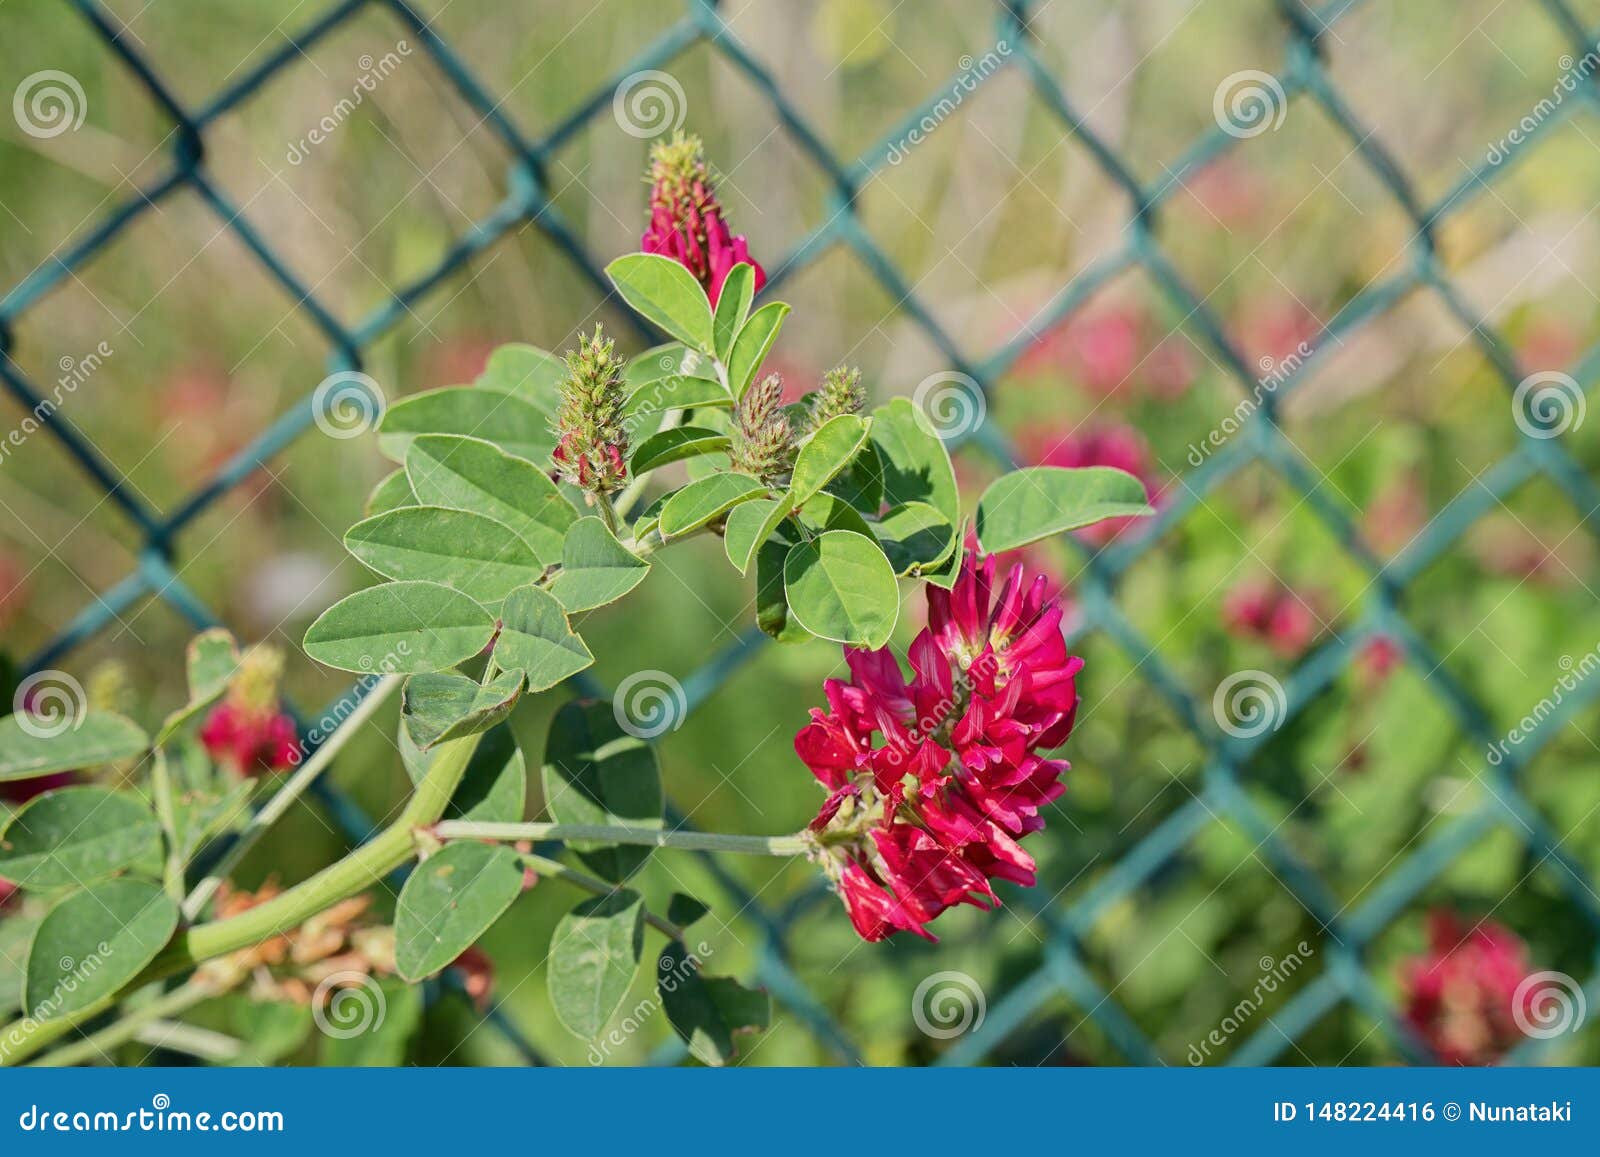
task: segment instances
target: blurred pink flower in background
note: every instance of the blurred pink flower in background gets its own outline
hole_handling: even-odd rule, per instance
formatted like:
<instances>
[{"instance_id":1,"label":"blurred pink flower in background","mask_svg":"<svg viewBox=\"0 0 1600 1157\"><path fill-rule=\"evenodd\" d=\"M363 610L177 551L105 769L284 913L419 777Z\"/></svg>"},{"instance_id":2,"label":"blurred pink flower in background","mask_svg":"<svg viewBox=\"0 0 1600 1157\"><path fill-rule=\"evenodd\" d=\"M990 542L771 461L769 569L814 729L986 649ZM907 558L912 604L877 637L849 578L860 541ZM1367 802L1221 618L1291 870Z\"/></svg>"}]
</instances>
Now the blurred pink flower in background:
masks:
<instances>
[{"instance_id":1,"label":"blurred pink flower in background","mask_svg":"<svg viewBox=\"0 0 1600 1157\"><path fill-rule=\"evenodd\" d=\"M1152 314L1141 305L1120 303L1089 308L1073 314L1043 334L1018 359L1017 368L1024 373L1063 373L1092 393L1105 397L1140 388L1165 398L1181 394L1194 380L1194 361L1185 339L1178 333L1158 335Z\"/></svg>"},{"instance_id":2,"label":"blurred pink flower in background","mask_svg":"<svg viewBox=\"0 0 1600 1157\"><path fill-rule=\"evenodd\" d=\"M1266 644L1284 658L1293 658L1302 654L1320 631L1315 595L1293 589L1275 579L1253 578L1236 584L1225 597L1221 617L1227 630L1236 636L1255 640Z\"/></svg>"},{"instance_id":3,"label":"blurred pink flower in background","mask_svg":"<svg viewBox=\"0 0 1600 1157\"><path fill-rule=\"evenodd\" d=\"M430 346L422 360L422 384L424 388L433 388L471 383L483 372L492 353L501 343L486 335L478 333L466 333L450 336Z\"/></svg>"},{"instance_id":4,"label":"blurred pink flower in background","mask_svg":"<svg viewBox=\"0 0 1600 1157\"><path fill-rule=\"evenodd\" d=\"M1528 371L1547 370L1564 371L1578 359L1583 347L1582 336L1576 328L1563 320L1549 317L1542 317L1530 325L1517 344L1517 353L1520 364Z\"/></svg>"},{"instance_id":5,"label":"blurred pink flower in background","mask_svg":"<svg viewBox=\"0 0 1600 1157\"><path fill-rule=\"evenodd\" d=\"M1197 170L1182 174L1187 203L1199 209L1208 224L1220 223L1229 227L1245 225L1258 221L1268 199L1268 188L1261 176L1246 160L1234 153L1224 153Z\"/></svg>"},{"instance_id":6,"label":"blurred pink flower in background","mask_svg":"<svg viewBox=\"0 0 1600 1157\"><path fill-rule=\"evenodd\" d=\"M1428 520L1428 509L1423 485L1414 472L1406 471L1397 479L1384 487L1368 507L1362 522L1365 537L1378 553L1390 557L1404 549L1416 536Z\"/></svg>"},{"instance_id":7,"label":"blurred pink flower in background","mask_svg":"<svg viewBox=\"0 0 1600 1157\"><path fill-rule=\"evenodd\" d=\"M1440 909L1429 914L1427 951L1403 963L1401 981L1405 1019L1437 1054L1442 1063L1452 1065L1486 1065L1495 1063L1524 1036L1518 1025L1519 1011L1525 1021L1528 1010L1516 1008L1518 988L1531 971L1525 942L1503 926L1486 920L1470 928L1452 912ZM1530 992L1523 996L1525 1004L1534 995Z\"/></svg>"},{"instance_id":8,"label":"blurred pink flower in background","mask_svg":"<svg viewBox=\"0 0 1600 1157\"><path fill-rule=\"evenodd\" d=\"M27 573L22 563L8 552L0 551L0 630L7 628L14 622L26 605L29 592L26 579Z\"/></svg>"},{"instance_id":9,"label":"blurred pink flower in background","mask_svg":"<svg viewBox=\"0 0 1600 1157\"><path fill-rule=\"evenodd\" d=\"M1291 297L1253 302L1240 310L1235 322L1235 339L1255 369L1267 374L1297 353L1303 359L1308 352L1315 349L1324 327L1315 315L1298 301Z\"/></svg>"},{"instance_id":10,"label":"blurred pink flower in background","mask_svg":"<svg viewBox=\"0 0 1600 1157\"><path fill-rule=\"evenodd\" d=\"M1403 660L1404 653L1398 642L1386 635L1376 635L1363 646L1356 656L1357 677L1367 690L1375 690L1384 683Z\"/></svg>"}]
</instances>

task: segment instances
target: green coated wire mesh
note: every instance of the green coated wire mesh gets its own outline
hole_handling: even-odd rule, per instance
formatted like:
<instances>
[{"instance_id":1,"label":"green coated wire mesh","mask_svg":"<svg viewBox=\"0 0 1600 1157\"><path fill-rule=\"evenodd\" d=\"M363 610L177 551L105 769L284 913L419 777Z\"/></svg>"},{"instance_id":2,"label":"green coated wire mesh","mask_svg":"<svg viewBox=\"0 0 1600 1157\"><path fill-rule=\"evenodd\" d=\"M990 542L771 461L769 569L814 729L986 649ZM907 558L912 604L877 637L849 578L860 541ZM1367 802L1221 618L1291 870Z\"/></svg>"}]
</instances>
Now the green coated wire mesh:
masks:
<instances>
[{"instance_id":1,"label":"green coated wire mesh","mask_svg":"<svg viewBox=\"0 0 1600 1157\"><path fill-rule=\"evenodd\" d=\"M1288 36L1287 65L1279 76L1262 76L1278 106L1316 105L1411 223L1408 267L1349 300L1309 356L1263 398L1255 371L1208 303L1207 287L1192 286L1163 248L1157 222L1184 174L1241 145L1220 123L1170 163L1168 179L1147 183L1086 121L1030 41L1030 0L994 6L995 68L969 80L980 86L1007 72L1020 74L1062 133L1081 145L1126 203L1123 243L1056 289L1035 322L977 361L969 357L860 219L857 192L929 118L942 119L949 86L939 86L896 127L853 159L834 155L769 70L735 37L712 0L687 0L681 18L541 137L526 135L423 14L402 0L342 0L200 103L183 102L97 0L70 3L171 119L175 132L168 171L100 219L0 299L0 377L143 536L138 566L26 661L28 669L44 669L103 630L136 601L156 594L198 627L215 620L173 569L185 532L216 501L314 427L316 402L309 394L174 509L156 510L121 481L118 472L11 359L17 325L34 307L179 190L197 194L264 272L288 292L327 344L329 373L362 368L364 351L451 275L527 225L541 232L603 296L605 255L592 251L555 206L547 164L552 152L610 110L619 84L640 71L662 69L697 46L709 46L769 100L782 131L829 189L824 218L771 270L773 289L840 247L849 250L962 379L989 393L1041 333L1075 314L1098 289L1129 270L1142 271L1198 343L1258 402L1233 439L1186 474L1149 528L1084 558L1079 634L1102 632L1133 659L1147 691L1165 701L1206 752L1203 786L1089 887L1013 901L1034 906L1049 938L1041 966L992 1000L984 1023L939 1054L941 1063L979 1063L1048 1002L1064 1000L1097 1025L1120 1058L1133 1063L1170 1063L1083 961L1082 941L1097 917L1165 868L1196 834L1223 815L1259 840L1260 854L1322 929L1325 968L1229 1056L1232 1063L1272 1063L1327 1012L1348 1001L1364 1011L1408 1059L1429 1059L1365 964L1373 939L1464 851L1496 826L1510 830L1558 881L1575 918L1600 931L1595 884L1519 789L1520 773L1549 739L1600 690L1589 683L1559 705L1553 720L1486 773L1490 797L1476 810L1451 818L1391 867L1381 885L1348 910L1294 852L1247 792L1246 772L1270 735L1223 732L1117 604L1117 587L1154 539L1192 513L1201 497L1248 469L1268 469L1300 495L1370 582L1360 623L1304 658L1284 685L1281 710L1289 719L1315 703L1374 635L1394 638L1468 736L1487 748L1497 738L1487 710L1448 670L1402 612L1407 586L1504 496L1537 475L1554 483L1593 533L1600 489L1558 439L1527 434L1392 560L1376 558L1279 425L1278 414L1326 349L1413 293L1429 293L1459 320L1510 395L1524 378L1507 344L1457 289L1436 257L1439 226L1483 195L1510 165L1476 164L1436 202L1423 202L1397 161L1357 118L1324 65L1325 40L1360 0L1276 4ZM382 9L402 24L498 141L509 161L508 194L436 263L352 325L338 319L207 172L207 130L357 14ZM860 1061L864 1049L792 968L787 935L804 905L773 909L712 861L709 867L762 936L754 978L839 1061ZM763 639L752 631L685 681L691 709L711 695ZM1010 465L1018 454L990 421L963 442L960 453ZM1543 9L1579 55L1595 40L1563 0L1544 0ZM330 788L322 799L358 837L368 830L358 811ZM1585 384L1600 371L1599 349L1569 370ZM1569 109L1600 104L1593 76ZM1535 148L1546 126L1506 149L1507 155ZM1536 1058L1550 1043L1530 1038L1517 1058ZM1591 1000L1600 995L1598 972L1584 983Z\"/></svg>"}]
</instances>

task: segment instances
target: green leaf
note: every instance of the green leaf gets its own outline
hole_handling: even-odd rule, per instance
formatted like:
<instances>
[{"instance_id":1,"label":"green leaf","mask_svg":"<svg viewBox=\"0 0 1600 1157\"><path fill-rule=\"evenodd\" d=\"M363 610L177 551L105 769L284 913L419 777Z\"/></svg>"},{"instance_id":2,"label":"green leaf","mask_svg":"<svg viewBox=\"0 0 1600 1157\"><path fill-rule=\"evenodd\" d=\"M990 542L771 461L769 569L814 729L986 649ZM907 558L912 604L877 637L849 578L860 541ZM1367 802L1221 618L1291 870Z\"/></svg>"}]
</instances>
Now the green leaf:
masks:
<instances>
[{"instance_id":1,"label":"green leaf","mask_svg":"<svg viewBox=\"0 0 1600 1157\"><path fill-rule=\"evenodd\" d=\"M871 529L897 575L920 575L923 571L935 568L949 557L956 545L955 528L943 514L927 503L913 502L896 506L885 513L879 522L872 524Z\"/></svg>"},{"instance_id":2,"label":"green leaf","mask_svg":"<svg viewBox=\"0 0 1600 1157\"><path fill-rule=\"evenodd\" d=\"M586 1041L597 1037L628 994L641 959L644 935L644 904L633 891L623 890L582 902L559 921L550 942L548 987L555 1015L568 1030Z\"/></svg>"},{"instance_id":3,"label":"green leaf","mask_svg":"<svg viewBox=\"0 0 1600 1157\"><path fill-rule=\"evenodd\" d=\"M873 538L873 532L861 513L833 494L825 492L816 495L796 514L803 527L820 532L835 530L850 531L869 538Z\"/></svg>"},{"instance_id":4,"label":"green leaf","mask_svg":"<svg viewBox=\"0 0 1600 1157\"><path fill-rule=\"evenodd\" d=\"M408 731L421 750L426 750L441 742L486 731L504 719L521 696L524 684L524 671L509 669L487 684L453 673L425 673L409 677L403 692L403 713Z\"/></svg>"},{"instance_id":5,"label":"green leaf","mask_svg":"<svg viewBox=\"0 0 1600 1157\"><path fill-rule=\"evenodd\" d=\"M442 970L473 944L500 918L521 893L523 874L518 856L506 846L459 840L449 844L415 868L404 883L397 903L395 923L395 959L398 975L415 983Z\"/></svg>"},{"instance_id":6,"label":"green leaf","mask_svg":"<svg viewBox=\"0 0 1600 1157\"><path fill-rule=\"evenodd\" d=\"M97 882L58 901L44 917L32 943L26 970L25 1006L35 1018L42 1020L74 1014L119 991L153 960L170 939L178 924L178 906L158 884L122 877Z\"/></svg>"},{"instance_id":7,"label":"green leaf","mask_svg":"<svg viewBox=\"0 0 1600 1157\"><path fill-rule=\"evenodd\" d=\"M704 352L714 351L714 328L712 311L705 293L692 274L678 262L662 255L637 253L616 258L605 269L622 298L638 313L674 337Z\"/></svg>"},{"instance_id":8,"label":"green leaf","mask_svg":"<svg viewBox=\"0 0 1600 1157\"><path fill-rule=\"evenodd\" d=\"M664 1009L676 1033L686 1042L692 1055L707 1065L722 1066L737 1057L736 1034L765 1029L770 1024L770 998L765 991L747 989L729 977L704 977L700 974L701 960L675 940L664 947L657 966L657 984Z\"/></svg>"},{"instance_id":9,"label":"green leaf","mask_svg":"<svg viewBox=\"0 0 1600 1157\"><path fill-rule=\"evenodd\" d=\"M357 523L346 532L344 542L350 553L374 571L391 579L426 581L448 586L491 608L512 590L541 578L545 567L527 543L507 526L485 515L439 506L420 506L397 509Z\"/></svg>"},{"instance_id":10,"label":"green leaf","mask_svg":"<svg viewBox=\"0 0 1600 1157\"><path fill-rule=\"evenodd\" d=\"M0 834L0 876L24 888L43 889L74 886L110 874L139 861L159 860L163 847L161 827L153 813L136 796L95 786L70 786L36 797L13 815Z\"/></svg>"},{"instance_id":11,"label":"green leaf","mask_svg":"<svg viewBox=\"0 0 1600 1157\"><path fill-rule=\"evenodd\" d=\"M741 574L746 573L760 546L767 541L791 510L786 496L782 499L756 499L737 506L729 514L725 528L724 543L728 557Z\"/></svg>"},{"instance_id":12,"label":"green leaf","mask_svg":"<svg viewBox=\"0 0 1600 1157\"><path fill-rule=\"evenodd\" d=\"M504 668L520 668L525 671L530 693L546 690L591 665L594 658L581 638L572 631L560 602L554 595L536 586L524 586L508 594L501 610L502 627L494 649L495 660Z\"/></svg>"},{"instance_id":13,"label":"green leaf","mask_svg":"<svg viewBox=\"0 0 1600 1157\"><path fill-rule=\"evenodd\" d=\"M168 715L154 741L156 746L163 746L188 721L222 696L237 670L240 654L233 636L223 628L214 628L194 637L186 647L188 699L184 706Z\"/></svg>"},{"instance_id":14,"label":"green leaf","mask_svg":"<svg viewBox=\"0 0 1600 1157\"><path fill-rule=\"evenodd\" d=\"M480 740L446 809L444 818L484 822L517 822L524 817L527 788L526 763L508 723L502 723L486 732ZM435 754L422 751L416 744L407 726L398 729L398 744L403 764L412 783L421 783Z\"/></svg>"},{"instance_id":15,"label":"green leaf","mask_svg":"<svg viewBox=\"0 0 1600 1157\"><path fill-rule=\"evenodd\" d=\"M731 443L729 436L718 431L701 427L679 426L661 430L645 439L635 450L630 463L631 472L636 477L670 463L710 453L727 450Z\"/></svg>"},{"instance_id":16,"label":"green leaf","mask_svg":"<svg viewBox=\"0 0 1600 1157\"><path fill-rule=\"evenodd\" d=\"M377 980L367 977L357 985L333 990L324 1013L319 1063L329 1067L398 1067L406 1062L411 1042L421 1028L424 1010L423 989L393 977Z\"/></svg>"},{"instance_id":17,"label":"green leaf","mask_svg":"<svg viewBox=\"0 0 1600 1157\"><path fill-rule=\"evenodd\" d=\"M850 465L828 484L826 491L839 497L854 509L868 516L876 516L883 505L884 478L882 463L870 437Z\"/></svg>"},{"instance_id":18,"label":"green leaf","mask_svg":"<svg viewBox=\"0 0 1600 1157\"><path fill-rule=\"evenodd\" d=\"M906 398L897 398L874 410L870 437L881 463L883 479L883 500L893 506L918 501L931 505L953 523L960 519L960 499L953 468L947 451L926 417Z\"/></svg>"},{"instance_id":19,"label":"green leaf","mask_svg":"<svg viewBox=\"0 0 1600 1157\"><path fill-rule=\"evenodd\" d=\"M610 702L577 699L564 704L551 720L541 777L547 808L554 821L562 823L661 827L664 798L654 750L646 743L622 731ZM646 846L614 846L576 840L568 845L595 873L615 883L624 880L647 859L653 849Z\"/></svg>"},{"instance_id":20,"label":"green leaf","mask_svg":"<svg viewBox=\"0 0 1600 1157\"><path fill-rule=\"evenodd\" d=\"M957 528L953 537L953 548L944 560L930 566L922 568L919 577L929 584L948 590L953 588L959 576L965 552L961 545L968 541L969 522L963 520Z\"/></svg>"},{"instance_id":21,"label":"green leaf","mask_svg":"<svg viewBox=\"0 0 1600 1157\"><path fill-rule=\"evenodd\" d=\"M29 948L40 921L30 916L24 916L13 908L0 921L0 1020L10 1021L15 1013L23 1008L25 969Z\"/></svg>"},{"instance_id":22,"label":"green leaf","mask_svg":"<svg viewBox=\"0 0 1600 1157\"><path fill-rule=\"evenodd\" d=\"M729 390L735 398L741 397L753 381L778 335L784 320L791 308L783 302L771 302L752 314L742 327L727 360Z\"/></svg>"},{"instance_id":23,"label":"green leaf","mask_svg":"<svg viewBox=\"0 0 1600 1157\"><path fill-rule=\"evenodd\" d=\"M575 613L604 605L621 598L641 582L649 571L649 563L626 550L597 515L580 519L567 534L562 553L562 569L552 580L549 590L569 613Z\"/></svg>"},{"instance_id":24,"label":"green leaf","mask_svg":"<svg viewBox=\"0 0 1600 1157\"><path fill-rule=\"evenodd\" d=\"M1124 471L1102 466L1075 468L1040 466L1017 470L998 479L986 489L978 504L977 533L983 550L998 553L1110 518L1153 514L1142 482Z\"/></svg>"},{"instance_id":25,"label":"green leaf","mask_svg":"<svg viewBox=\"0 0 1600 1157\"><path fill-rule=\"evenodd\" d=\"M763 632L780 642L803 642L813 638L789 613L784 580L785 563L793 545L791 540L776 534L758 547L756 557L757 625Z\"/></svg>"},{"instance_id":26,"label":"green leaf","mask_svg":"<svg viewBox=\"0 0 1600 1157\"><path fill-rule=\"evenodd\" d=\"M566 362L555 354L525 343L509 343L497 347L491 354L482 373L475 379L474 388L515 395L547 413L552 413L558 401L560 387L568 375Z\"/></svg>"},{"instance_id":27,"label":"green leaf","mask_svg":"<svg viewBox=\"0 0 1600 1157\"><path fill-rule=\"evenodd\" d=\"M732 407L733 399L717 376L715 362L709 357L680 343L655 348L631 360L624 369L624 377L629 393L624 405L624 415L633 420L650 414L692 407Z\"/></svg>"},{"instance_id":28,"label":"green leaf","mask_svg":"<svg viewBox=\"0 0 1600 1157\"><path fill-rule=\"evenodd\" d=\"M303 645L308 656L329 667L359 673L375 672L411 674L447 669L481 652L492 636L496 620L471 598L446 586L428 582L401 581L388 583L356 592L330 607L307 630Z\"/></svg>"},{"instance_id":29,"label":"green leaf","mask_svg":"<svg viewBox=\"0 0 1600 1157\"><path fill-rule=\"evenodd\" d=\"M710 912L709 906L692 896L682 893L673 893L670 898L666 917L668 921L682 929L686 929Z\"/></svg>"},{"instance_id":30,"label":"green leaf","mask_svg":"<svg viewBox=\"0 0 1600 1157\"><path fill-rule=\"evenodd\" d=\"M273 1064L300 1048L309 1037L314 1023L310 1006L286 1000L262 1000L251 994L229 993L220 1001L225 1010L227 1029L243 1046L241 1053L226 1063L233 1067L259 1067Z\"/></svg>"},{"instance_id":31,"label":"green leaf","mask_svg":"<svg viewBox=\"0 0 1600 1157\"><path fill-rule=\"evenodd\" d=\"M830 531L792 548L784 564L785 591L790 613L809 633L824 639L871 648L882 647L888 640L898 618L899 601L894 572L874 540L849 531Z\"/></svg>"},{"instance_id":32,"label":"green leaf","mask_svg":"<svg viewBox=\"0 0 1600 1157\"><path fill-rule=\"evenodd\" d=\"M419 503L470 511L505 525L522 538L543 564L559 559L564 537L579 515L546 472L534 463L507 453L487 440L451 435L417 436L405 454L406 472Z\"/></svg>"},{"instance_id":33,"label":"green leaf","mask_svg":"<svg viewBox=\"0 0 1600 1157\"><path fill-rule=\"evenodd\" d=\"M89 711L71 722L61 715L27 715L28 723L24 728L23 716L13 715L0 719L0 782L32 778L62 771L77 770L141 757L150 746L150 740L136 724L113 712Z\"/></svg>"},{"instance_id":34,"label":"green leaf","mask_svg":"<svg viewBox=\"0 0 1600 1157\"><path fill-rule=\"evenodd\" d=\"M801 448L797 456L790 484L790 499L795 506L802 506L847 467L866 443L868 436L868 422L858 416L846 414L833 417L817 430Z\"/></svg>"},{"instance_id":35,"label":"green leaf","mask_svg":"<svg viewBox=\"0 0 1600 1157\"><path fill-rule=\"evenodd\" d=\"M745 263L739 263L729 272L722 286L714 314L714 348L719 360L727 361L737 335L747 319L754 295L754 275L752 267Z\"/></svg>"},{"instance_id":36,"label":"green leaf","mask_svg":"<svg viewBox=\"0 0 1600 1157\"><path fill-rule=\"evenodd\" d=\"M406 506L419 505L418 500L403 469L397 469L384 477L374 488L364 503L363 512L365 517L369 517Z\"/></svg>"},{"instance_id":37,"label":"green leaf","mask_svg":"<svg viewBox=\"0 0 1600 1157\"><path fill-rule=\"evenodd\" d=\"M544 410L515 395L479 388L444 387L403 398L389 406L380 425L380 449L395 461L403 461L410 442L420 434L451 434L478 437L492 442L509 453L537 464L545 463L554 447L550 415Z\"/></svg>"},{"instance_id":38,"label":"green leaf","mask_svg":"<svg viewBox=\"0 0 1600 1157\"><path fill-rule=\"evenodd\" d=\"M689 483L672 495L663 507L658 528L663 539L679 537L708 524L740 503L767 494L769 490L762 482L748 475L729 472L716 474Z\"/></svg>"}]
</instances>

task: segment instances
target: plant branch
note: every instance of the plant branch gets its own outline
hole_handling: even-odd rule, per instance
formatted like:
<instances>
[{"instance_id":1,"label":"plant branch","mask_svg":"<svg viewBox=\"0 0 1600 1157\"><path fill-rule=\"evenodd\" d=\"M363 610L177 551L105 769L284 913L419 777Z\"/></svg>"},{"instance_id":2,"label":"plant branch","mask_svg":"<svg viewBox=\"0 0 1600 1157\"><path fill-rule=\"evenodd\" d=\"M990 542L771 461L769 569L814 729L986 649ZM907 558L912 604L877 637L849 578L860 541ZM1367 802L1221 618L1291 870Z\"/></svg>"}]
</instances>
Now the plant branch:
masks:
<instances>
[{"instance_id":1,"label":"plant branch","mask_svg":"<svg viewBox=\"0 0 1600 1157\"><path fill-rule=\"evenodd\" d=\"M432 831L441 839L479 839L509 842L528 840L591 841L614 844L639 845L687 850L759 855L792 856L805 853L807 841L801 836L754 836L623 826L552 823L497 823L462 821L448 821L436 824Z\"/></svg>"},{"instance_id":2,"label":"plant branch","mask_svg":"<svg viewBox=\"0 0 1600 1157\"><path fill-rule=\"evenodd\" d=\"M229 878L256 843L265 833L315 781L358 730L404 681L399 675L387 675L379 680L326 741L286 780L275 794L255 813L210 874L199 882L183 901L182 914L186 922L196 919L222 883Z\"/></svg>"},{"instance_id":3,"label":"plant branch","mask_svg":"<svg viewBox=\"0 0 1600 1157\"><path fill-rule=\"evenodd\" d=\"M156 1022L179 1015L205 1000L222 994L225 990L212 985L192 981L179 987L99 1030L48 1054L35 1063L37 1067L66 1067L100 1059L112 1049L137 1037L141 1030Z\"/></svg>"}]
</instances>

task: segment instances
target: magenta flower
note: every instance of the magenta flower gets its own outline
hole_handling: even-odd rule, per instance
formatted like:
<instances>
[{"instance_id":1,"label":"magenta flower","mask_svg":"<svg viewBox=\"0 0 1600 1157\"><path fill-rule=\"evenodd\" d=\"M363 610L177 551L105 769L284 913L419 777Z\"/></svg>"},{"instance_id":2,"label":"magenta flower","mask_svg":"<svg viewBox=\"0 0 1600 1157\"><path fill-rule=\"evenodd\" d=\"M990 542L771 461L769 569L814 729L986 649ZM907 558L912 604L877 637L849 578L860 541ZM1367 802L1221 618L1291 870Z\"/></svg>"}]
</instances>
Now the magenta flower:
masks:
<instances>
[{"instance_id":1,"label":"magenta flower","mask_svg":"<svg viewBox=\"0 0 1600 1157\"><path fill-rule=\"evenodd\" d=\"M1222 610L1224 626L1234 635L1263 642L1286 659L1301 655L1321 629L1314 598L1310 593L1296 591L1274 580L1247 580L1234 587L1225 598Z\"/></svg>"},{"instance_id":2,"label":"magenta flower","mask_svg":"<svg viewBox=\"0 0 1600 1157\"><path fill-rule=\"evenodd\" d=\"M1489 1065L1498 1060L1524 1036L1518 1025L1519 1012L1526 1022L1529 1010L1518 1006L1518 988L1531 972L1525 943L1507 928L1487 920L1468 928L1451 912L1438 909L1429 915L1429 950L1403 964L1404 1017L1446 1065ZM1534 996L1531 991L1521 996L1525 1006Z\"/></svg>"},{"instance_id":3,"label":"magenta flower","mask_svg":"<svg viewBox=\"0 0 1600 1157\"><path fill-rule=\"evenodd\" d=\"M4 908L10 900L17 890L16 886L12 883L4 878L0 878L0 908Z\"/></svg>"},{"instance_id":4,"label":"magenta flower","mask_svg":"<svg viewBox=\"0 0 1600 1157\"><path fill-rule=\"evenodd\" d=\"M933 940L925 926L948 908L963 903L986 909L999 903L989 881L999 878L1029 887L1035 883L1035 863L1018 841L1045 825L1039 810L1062 793L1067 762L1039 754L1062 745L1071 731L1078 701L1075 680L1082 661L1069 655L1061 631L1062 607L1047 598L1048 581L1042 574L1028 580L1020 565L995 589L995 558L968 554L953 590L928 587L928 624L909 647L910 680L890 650L844 649L852 679L826 681L827 709L815 708L794 741L797 753L830 794L810 829L813 853L840 895L859 935L872 942L902 930Z\"/></svg>"},{"instance_id":5,"label":"magenta flower","mask_svg":"<svg viewBox=\"0 0 1600 1157\"><path fill-rule=\"evenodd\" d=\"M298 733L293 719L286 714L272 710L259 710L230 698L221 703L210 712L198 732L199 738L213 760L248 776L272 774L290 766L299 760Z\"/></svg>"},{"instance_id":6,"label":"magenta flower","mask_svg":"<svg viewBox=\"0 0 1600 1157\"><path fill-rule=\"evenodd\" d=\"M732 234L714 190L699 138L680 134L671 142L656 145L652 152L651 176L650 225L640 240L643 252L668 256L689 270L706 291L713 306L717 303L724 281L737 263L751 265L756 293L766 284L765 270L750 256L745 236Z\"/></svg>"}]
</instances>

